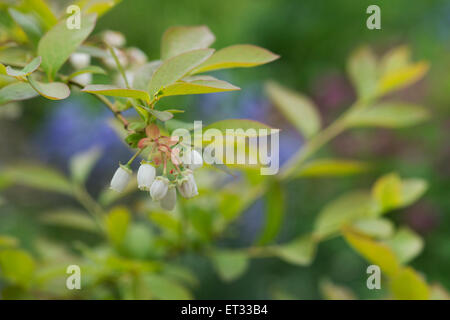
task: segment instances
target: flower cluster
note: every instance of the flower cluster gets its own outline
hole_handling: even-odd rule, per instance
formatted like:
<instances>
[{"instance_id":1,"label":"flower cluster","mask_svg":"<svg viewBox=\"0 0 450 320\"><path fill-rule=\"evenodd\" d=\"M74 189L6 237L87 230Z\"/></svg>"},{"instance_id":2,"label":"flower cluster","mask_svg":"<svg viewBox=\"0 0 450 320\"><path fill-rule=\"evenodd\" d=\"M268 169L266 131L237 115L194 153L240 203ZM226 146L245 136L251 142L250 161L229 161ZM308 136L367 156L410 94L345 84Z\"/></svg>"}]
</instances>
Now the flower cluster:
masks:
<instances>
[{"instance_id":1,"label":"flower cluster","mask_svg":"<svg viewBox=\"0 0 450 320\"><path fill-rule=\"evenodd\" d=\"M159 201L162 208L170 211L175 208L177 196L177 189L181 196L185 198L191 198L198 195L198 190L194 176L192 171L203 166L203 160L201 154L189 146L182 143L178 137L161 136L158 128L155 124L151 124L145 130L146 136L138 141L137 145L139 150L126 165L120 165L112 179L110 188L118 192L122 192L126 188L130 181L132 174L130 167L132 161L145 149L149 148L148 160L142 160L137 173L137 181L139 190L149 191L151 198L155 201ZM157 176L157 167L162 166L162 175Z\"/></svg>"}]
</instances>

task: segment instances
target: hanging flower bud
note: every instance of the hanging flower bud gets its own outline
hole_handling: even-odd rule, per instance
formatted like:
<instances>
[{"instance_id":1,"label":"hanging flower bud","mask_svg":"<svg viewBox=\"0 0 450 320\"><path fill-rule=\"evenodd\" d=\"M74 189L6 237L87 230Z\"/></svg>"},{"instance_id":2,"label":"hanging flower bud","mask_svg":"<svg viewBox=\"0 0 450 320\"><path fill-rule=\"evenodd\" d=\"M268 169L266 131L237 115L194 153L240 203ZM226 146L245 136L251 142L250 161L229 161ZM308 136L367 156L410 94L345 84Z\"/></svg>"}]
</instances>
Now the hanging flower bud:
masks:
<instances>
[{"instance_id":1,"label":"hanging flower bud","mask_svg":"<svg viewBox=\"0 0 450 320\"><path fill-rule=\"evenodd\" d=\"M125 45L126 40L123 34L119 32L110 30L108 30L103 33L103 41L109 45L113 47L121 47L124 45Z\"/></svg>"},{"instance_id":2,"label":"hanging flower bud","mask_svg":"<svg viewBox=\"0 0 450 320\"><path fill-rule=\"evenodd\" d=\"M126 53L130 59L132 63L136 65L140 65L144 64L147 60L147 57L144 52L139 49L140 48L131 47L126 50Z\"/></svg>"},{"instance_id":3,"label":"hanging flower bud","mask_svg":"<svg viewBox=\"0 0 450 320\"><path fill-rule=\"evenodd\" d=\"M160 204L162 208L166 210L171 211L175 208L176 202L176 190L174 186L170 186L165 196L161 199Z\"/></svg>"},{"instance_id":4,"label":"hanging flower bud","mask_svg":"<svg viewBox=\"0 0 450 320\"><path fill-rule=\"evenodd\" d=\"M120 165L118 169L116 171L111 181L110 188L118 192L122 192L127 186L131 178L132 171L128 168L126 166Z\"/></svg>"},{"instance_id":5,"label":"hanging flower bud","mask_svg":"<svg viewBox=\"0 0 450 320\"><path fill-rule=\"evenodd\" d=\"M181 159L181 160L186 167L192 170L198 169L199 168L203 166L203 160L201 154L197 151L193 149L188 149L186 150L185 150Z\"/></svg>"},{"instance_id":6,"label":"hanging flower bud","mask_svg":"<svg viewBox=\"0 0 450 320\"><path fill-rule=\"evenodd\" d=\"M162 199L166 194L168 190L169 182L167 178L162 176L158 176L154 181L151 186L150 189L150 194L152 198L154 201L158 201Z\"/></svg>"},{"instance_id":7,"label":"hanging flower bud","mask_svg":"<svg viewBox=\"0 0 450 320\"><path fill-rule=\"evenodd\" d=\"M191 171L186 171L185 176L179 183L178 186L178 190L183 197L186 198L191 198L197 195L198 195L198 191L195 180Z\"/></svg>"},{"instance_id":8,"label":"hanging flower bud","mask_svg":"<svg viewBox=\"0 0 450 320\"><path fill-rule=\"evenodd\" d=\"M76 69L81 69L86 67L89 66L90 62L91 59L89 54L85 53L72 53L69 58L70 62L74 67Z\"/></svg>"},{"instance_id":9,"label":"hanging flower bud","mask_svg":"<svg viewBox=\"0 0 450 320\"><path fill-rule=\"evenodd\" d=\"M138 188L142 190L149 191L152 184L155 178L156 172L155 168L150 164L142 161L141 165L138 170L137 176Z\"/></svg>"}]
</instances>

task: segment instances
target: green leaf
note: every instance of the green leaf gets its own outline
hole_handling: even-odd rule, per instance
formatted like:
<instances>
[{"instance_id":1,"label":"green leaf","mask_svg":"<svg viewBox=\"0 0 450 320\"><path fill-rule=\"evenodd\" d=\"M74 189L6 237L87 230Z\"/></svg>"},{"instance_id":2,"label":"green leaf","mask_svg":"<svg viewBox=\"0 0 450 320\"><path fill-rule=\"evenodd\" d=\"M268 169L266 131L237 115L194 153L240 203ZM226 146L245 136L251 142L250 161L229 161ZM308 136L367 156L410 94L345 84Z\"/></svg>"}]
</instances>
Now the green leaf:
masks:
<instances>
[{"instance_id":1,"label":"green leaf","mask_svg":"<svg viewBox=\"0 0 450 320\"><path fill-rule=\"evenodd\" d=\"M150 82L153 75L157 69L161 66L162 62L163 61L157 60L145 64L139 67L137 71L134 75L132 86L135 89L147 91L149 88Z\"/></svg>"},{"instance_id":2,"label":"green leaf","mask_svg":"<svg viewBox=\"0 0 450 320\"><path fill-rule=\"evenodd\" d=\"M357 298L355 294L349 288L337 285L332 282L328 280L321 280L319 286L320 286L320 290L322 294L326 300L357 300Z\"/></svg>"},{"instance_id":3,"label":"green leaf","mask_svg":"<svg viewBox=\"0 0 450 320\"><path fill-rule=\"evenodd\" d=\"M35 58L22 69L21 70L17 70L10 67L11 66L6 67L6 71L9 76L16 77L26 77L37 69L41 63L41 57L39 56Z\"/></svg>"},{"instance_id":4,"label":"green leaf","mask_svg":"<svg viewBox=\"0 0 450 320\"><path fill-rule=\"evenodd\" d=\"M125 138L125 142L132 148L137 148L138 142L142 139L146 137L145 133L141 132L137 133L134 133L130 134Z\"/></svg>"},{"instance_id":5,"label":"green leaf","mask_svg":"<svg viewBox=\"0 0 450 320\"><path fill-rule=\"evenodd\" d=\"M209 29L207 26L175 26L167 29L163 35L161 43L161 59L167 59L185 52L200 49L208 48L215 40L215 36Z\"/></svg>"},{"instance_id":6,"label":"green leaf","mask_svg":"<svg viewBox=\"0 0 450 320\"><path fill-rule=\"evenodd\" d=\"M168 277L155 274L147 274L143 276L143 279L148 286L148 288L154 298L164 300L188 300L192 299L192 294L183 286L174 280L168 278Z\"/></svg>"},{"instance_id":7,"label":"green leaf","mask_svg":"<svg viewBox=\"0 0 450 320\"><path fill-rule=\"evenodd\" d=\"M423 107L411 104L394 102L386 102L378 105L371 106L363 109L356 109L351 113L347 119L347 124L351 127L377 127L396 128L412 126L424 121L429 117L428 111Z\"/></svg>"},{"instance_id":8,"label":"green leaf","mask_svg":"<svg viewBox=\"0 0 450 320\"><path fill-rule=\"evenodd\" d=\"M234 130L239 129L243 129L244 133L236 131L233 136L238 136L253 137L264 136L272 134L279 132L279 129L275 129L267 125L260 122L254 120L244 119L228 119L215 122L203 128L203 132L204 132L210 129L216 129L223 133L223 134L227 135L227 129ZM251 130L247 133L246 131L250 129ZM255 129L253 133L251 129ZM262 132L258 130L266 130Z\"/></svg>"},{"instance_id":9,"label":"green leaf","mask_svg":"<svg viewBox=\"0 0 450 320\"><path fill-rule=\"evenodd\" d=\"M0 250L0 270L2 277L15 284L25 287L29 286L34 274L35 267L35 263L32 257L26 252L22 250L10 249Z\"/></svg>"},{"instance_id":10,"label":"green leaf","mask_svg":"<svg viewBox=\"0 0 450 320\"><path fill-rule=\"evenodd\" d=\"M78 210L72 209L60 209L47 213L43 214L39 219L45 224L53 226L74 229L96 233L99 231L98 227L92 218L87 215L87 213Z\"/></svg>"},{"instance_id":11,"label":"green leaf","mask_svg":"<svg viewBox=\"0 0 450 320\"><path fill-rule=\"evenodd\" d=\"M2 172L7 178L11 179L14 183L38 189L57 192L69 195L72 195L72 187L69 181L60 173L50 168L36 165L19 165L6 168Z\"/></svg>"},{"instance_id":12,"label":"green leaf","mask_svg":"<svg viewBox=\"0 0 450 320\"><path fill-rule=\"evenodd\" d=\"M399 260L401 264L406 264L413 260L416 256L420 254L424 246L422 238L417 234L411 230L407 228L401 228L392 238L386 241L386 243L395 253Z\"/></svg>"},{"instance_id":13,"label":"green leaf","mask_svg":"<svg viewBox=\"0 0 450 320\"><path fill-rule=\"evenodd\" d=\"M381 218L369 218L365 219L359 220L352 224L351 228L360 233L362 233L368 236L383 239L391 237L394 232L394 227L391 221L387 219Z\"/></svg>"},{"instance_id":14,"label":"green leaf","mask_svg":"<svg viewBox=\"0 0 450 320\"><path fill-rule=\"evenodd\" d=\"M7 75L6 67L1 63L0 64L0 75Z\"/></svg>"},{"instance_id":15,"label":"green leaf","mask_svg":"<svg viewBox=\"0 0 450 320\"><path fill-rule=\"evenodd\" d=\"M381 95L397 90L404 88L416 82L422 78L427 72L429 68L429 63L422 61L412 64L408 65L404 67L391 72L384 74L379 81L378 88L378 93Z\"/></svg>"},{"instance_id":16,"label":"green leaf","mask_svg":"<svg viewBox=\"0 0 450 320\"><path fill-rule=\"evenodd\" d=\"M163 62L155 72L150 82L150 94L153 96L170 85L184 77L193 69L210 57L214 51L213 49L199 49L177 55Z\"/></svg>"},{"instance_id":17,"label":"green leaf","mask_svg":"<svg viewBox=\"0 0 450 320\"><path fill-rule=\"evenodd\" d=\"M161 111L153 109L149 109L148 111L159 120L165 122L163 121L167 121L173 118L173 114L167 111Z\"/></svg>"},{"instance_id":18,"label":"green leaf","mask_svg":"<svg viewBox=\"0 0 450 320\"><path fill-rule=\"evenodd\" d=\"M177 219L172 215L168 214L165 212L156 212L152 211L154 212L149 213L149 219L162 230L171 232L175 234L179 232L180 228L180 221Z\"/></svg>"},{"instance_id":19,"label":"green leaf","mask_svg":"<svg viewBox=\"0 0 450 320\"><path fill-rule=\"evenodd\" d=\"M24 100L32 98L37 96L39 94L27 83L21 82L17 82L8 85L0 89L0 105L2 105L14 101Z\"/></svg>"},{"instance_id":20,"label":"green leaf","mask_svg":"<svg viewBox=\"0 0 450 320\"><path fill-rule=\"evenodd\" d=\"M321 239L325 238L332 235L341 229L343 226L351 224L357 220L370 217L371 197L369 193L364 191L354 191L343 195L334 200L325 206L319 214L315 223L314 234Z\"/></svg>"},{"instance_id":21,"label":"green leaf","mask_svg":"<svg viewBox=\"0 0 450 320\"><path fill-rule=\"evenodd\" d=\"M191 76L183 79L169 86L161 92L162 96L184 95L197 94L201 94L232 91L239 90L241 89L225 81L219 80L213 77L207 76Z\"/></svg>"},{"instance_id":22,"label":"green leaf","mask_svg":"<svg viewBox=\"0 0 450 320\"><path fill-rule=\"evenodd\" d=\"M298 131L308 138L314 135L320 130L321 124L320 116L313 102L305 96L281 86L274 82L268 82L266 85L266 91L273 104L278 108L288 121L292 123Z\"/></svg>"},{"instance_id":23,"label":"green leaf","mask_svg":"<svg viewBox=\"0 0 450 320\"><path fill-rule=\"evenodd\" d=\"M214 266L221 279L224 281L232 281L240 277L247 269L249 264L249 260L246 254L242 252L238 251L224 250L216 250L211 254L211 258Z\"/></svg>"},{"instance_id":24,"label":"green leaf","mask_svg":"<svg viewBox=\"0 0 450 320\"><path fill-rule=\"evenodd\" d=\"M77 154L73 157L70 160L69 166L72 178L76 182L80 184L84 183L88 177L92 169L100 157L101 153L100 148L94 147L84 152Z\"/></svg>"},{"instance_id":25,"label":"green leaf","mask_svg":"<svg viewBox=\"0 0 450 320\"><path fill-rule=\"evenodd\" d=\"M394 48L387 52L382 58L380 62L380 74L384 75L386 74L393 73L405 67L410 64L410 58L411 54L410 49L406 46L402 45Z\"/></svg>"},{"instance_id":26,"label":"green leaf","mask_svg":"<svg viewBox=\"0 0 450 320\"><path fill-rule=\"evenodd\" d=\"M51 10L44 0L25 0L23 1L26 7L30 8L32 12L36 14L39 18L42 24L45 25L46 29L49 29L57 23L57 19L56 17Z\"/></svg>"},{"instance_id":27,"label":"green leaf","mask_svg":"<svg viewBox=\"0 0 450 320\"><path fill-rule=\"evenodd\" d=\"M402 206L409 206L420 198L425 193L428 188L428 184L425 180L414 178L409 179L405 179L402 181L401 194L402 202Z\"/></svg>"},{"instance_id":28,"label":"green leaf","mask_svg":"<svg viewBox=\"0 0 450 320\"><path fill-rule=\"evenodd\" d=\"M362 172L367 171L368 165L362 162L354 160L340 159L318 159L309 162L303 166L296 176L299 177L311 177L334 176L345 176L349 175L358 174Z\"/></svg>"},{"instance_id":29,"label":"green leaf","mask_svg":"<svg viewBox=\"0 0 450 320\"><path fill-rule=\"evenodd\" d=\"M141 90L122 88L111 85L88 85L81 91L91 93L102 94L108 96L113 96L131 98L140 99L150 103L150 97L148 92Z\"/></svg>"},{"instance_id":30,"label":"green leaf","mask_svg":"<svg viewBox=\"0 0 450 320\"><path fill-rule=\"evenodd\" d=\"M429 300L431 292L427 284L423 279L414 269L408 267L401 270L396 276L392 278L390 286L391 291L395 299L404 300Z\"/></svg>"},{"instance_id":31,"label":"green leaf","mask_svg":"<svg viewBox=\"0 0 450 320\"><path fill-rule=\"evenodd\" d=\"M370 262L379 266L383 272L392 277L396 275L400 271L400 266L398 261L394 253L390 248L390 247L383 243L374 241L370 238L359 234L353 231L349 230L344 230L343 235L347 242L362 256Z\"/></svg>"},{"instance_id":32,"label":"green leaf","mask_svg":"<svg viewBox=\"0 0 450 320\"><path fill-rule=\"evenodd\" d=\"M283 219L285 207L285 193L280 183L274 180L269 185L266 193L265 200L265 206L266 204L265 213L265 219L264 226L258 239L257 242L260 246L268 243L275 239L282 226Z\"/></svg>"},{"instance_id":33,"label":"green leaf","mask_svg":"<svg viewBox=\"0 0 450 320\"><path fill-rule=\"evenodd\" d=\"M68 86L64 83L59 82L43 83L32 79L29 75L27 78L30 85L42 96L48 99L53 100L59 100L66 99L70 94L70 90Z\"/></svg>"},{"instance_id":34,"label":"green leaf","mask_svg":"<svg viewBox=\"0 0 450 320\"><path fill-rule=\"evenodd\" d=\"M140 259L144 259L147 257L151 250L153 240L153 236L147 226L139 224L132 224L128 229L125 237L123 242L123 246L126 251L131 257Z\"/></svg>"},{"instance_id":35,"label":"green leaf","mask_svg":"<svg viewBox=\"0 0 450 320\"><path fill-rule=\"evenodd\" d=\"M314 259L316 252L317 243L312 235L303 235L292 241L281 245L275 246L270 247L270 251L272 252L281 259L287 262L295 265L306 266L311 264Z\"/></svg>"},{"instance_id":36,"label":"green leaf","mask_svg":"<svg viewBox=\"0 0 450 320\"><path fill-rule=\"evenodd\" d=\"M8 11L11 16L16 23L20 26L27 36L31 43L36 47L42 35L42 31L38 23L34 17L30 14L25 14L12 8L9 8Z\"/></svg>"},{"instance_id":37,"label":"green leaf","mask_svg":"<svg viewBox=\"0 0 450 320\"><path fill-rule=\"evenodd\" d=\"M105 225L107 234L109 238L112 243L116 248L120 248L127 233L129 225L131 219L129 211L124 207L117 207L112 209L105 218Z\"/></svg>"},{"instance_id":38,"label":"green leaf","mask_svg":"<svg viewBox=\"0 0 450 320\"><path fill-rule=\"evenodd\" d=\"M18 239L7 235L0 235L0 249L8 248L12 248L16 247L19 243Z\"/></svg>"},{"instance_id":39,"label":"green leaf","mask_svg":"<svg viewBox=\"0 0 450 320\"><path fill-rule=\"evenodd\" d=\"M96 13L99 17L103 15L108 11L114 7L116 5L122 1L120 0L96 0L90 1L80 0L75 4L79 5L83 12L90 13Z\"/></svg>"},{"instance_id":40,"label":"green leaf","mask_svg":"<svg viewBox=\"0 0 450 320\"><path fill-rule=\"evenodd\" d=\"M77 76L85 73L98 74L106 74L106 71L102 68L98 66L90 66L83 68L79 69L72 73L68 76L67 80L70 80Z\"/></svg>"},{"instance_id":41,"label":"green leaf","mask_svg":"<svg viewBox=\"0 0 450 320\"><path fill-rule=\"evenodd\" d=\"M235 45L227 47L217 51L206 61L194 70L192 74L228 68L251 67L268 63L279 58L279 56L266 49L253 45L244 44L242 45Z\"/></svg>"},{"instance_id":42,"label":"green leaf","mask_svg":"<svg viewBox=\"0 0 450 320\"><path fill-rule=\"evenodd\" d=\"M348 62L347 70L349 74L351 80L356 89L358 96L363 99L367 99L372 97L376 94L378 78L377 69L377 64L375 56L369 48L364 47L355 51L351 56Z\"/></svg>"},{"instance_id":43,"label":"green leaf","mask_svg":"<svg viewBox=\"0 0 450 320\"><path fill-rule=\"evenodd\" d=\"M50 79L54 79L57 72L69 57L77 48L89 35L94 29L96 21L96 14L81 15L81 29L68 29L66 23L66 19L64 19L59 22L42 37L38 46L38 53L42 58L42 67L49 77Z\"/></svg>"}]
</instances>

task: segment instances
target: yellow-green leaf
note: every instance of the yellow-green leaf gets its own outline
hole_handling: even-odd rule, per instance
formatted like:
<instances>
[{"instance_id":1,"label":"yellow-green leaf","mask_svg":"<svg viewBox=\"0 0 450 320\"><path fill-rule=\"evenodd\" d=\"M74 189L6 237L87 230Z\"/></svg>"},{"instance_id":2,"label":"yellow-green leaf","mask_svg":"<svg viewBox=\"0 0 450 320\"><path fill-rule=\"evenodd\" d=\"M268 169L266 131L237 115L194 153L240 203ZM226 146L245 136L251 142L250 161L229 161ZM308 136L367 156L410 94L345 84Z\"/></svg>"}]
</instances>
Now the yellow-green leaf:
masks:
<instances>
[{"instance_id":1,"label":"yellow-green leaf","mask_svg":"<svg viewBox=\"0 0 450 320\"><path fill-rule=\"evenodd\" d=\"M84 231L93 232L97 232L99 231L98 227L93 219L85 212L73 209L61 209L53 211L44 214L40 216L40 220L45 224L53 226L74 229Z\"/></svg>"},{"instance_id":2,"label":"yellow-green leaf","mask_svg":"<svg viewBox=\"0 0 450 320\"><path fill-rule=\"evenodd\" d=\"M105 218L106 231L110 240L116 247L120 247L126 235L129 225L131 218L129 211L124 207L117 207L112 209Z\"/></svg>"},{"instance_id":3,"label":"yellow-green leaf","mask_svg":"<svg viewBox=\"0 0 450 320\"><path fill-rule=\"evenodd\" d=\"M27 287L29 286L34 274L35 267L35 263L32 257L26 252L22 250L10 249L0 250L0 273L2 277L15 284Z\"/></svg>"},{"instance_id":4,"label":"yellow-green leaf","mask_svg":"<svg viewBox=\"0 0 450 320\"><path fill-rule=\"evenodd\" d=\"M86 92L100 94L108 96L131 98L140 99L149 102L150 98L148 92L141 90L122 88L111 85L88 85L81 91Z\"/></svg>"},{"instance_id":5,"label":"yellow-green leaf","mask_svg":"<svg viewBox=\"0 0 450 320\"><path fill-rule=\"evenodd\" d=\"M157 69L162 63L162 61L158 60L157 60L145 64L139 67L139 68L135 74L134 74L132 87L135 89L147 91L149 89L149 85L154 73Z\"/></svg>"},{"instance_id":6,"label":"yellow-green leaf","mask_svg":"<svg viewBox=\"0 0 450 320\"><path fill-rule=\"evenodd\" d=\"M274 179L268 186L267 191L265 198L265 223L257 242L260 246L268 243L275 239L282 225L284 213L285 195L284 190L281 184Z\"/></svg>"},{"instance_id":7,"label":"yellow-green leaf","mask_svg":"<svg viewBox=\"0 0 450 320\"><path fill-rule=\"evenodd\" d=\"M356 89L358 96L363 99L367 99L372 97L376 94L378 77L377 72L377 62L375 57L372 51L367 47L362 47L354 52L349 59L347 67L348 72L351 80Z\"/></svg>"},{"instance_id":8,"label":"yellow-green leaf","mask_svg":"<svg viewBox=\"0 0 450 320\"><path fill-rule=\"evenodd\" d=\"M275 246L269 247L270 251L281 259L289 263L302 266L310 265L314 259L316 251L317 243L312 235L304 235L290 242Z\"/></svg>"},{"instance_id":9,"label":"yellow-green leaf","mask_svg":"<svg viewBox=\"0 0 450 320\"><path fill-rule=\"evenodd\" d=\"M396 276L391 279L390 287L394 298L401 300L428 300L430 297L430 289L427 284L424 280L413 268L408 267L401 270Z\"/></svg>"},{"instance_id":10,"label":"yellow-green leaf","mask_svg":"<svg viewBox=\"0 0 450 320\"><path fill-rule=\"evenodd\" d=\"M14 101L24 100L32 98L39 94L27 83L23 82L17 82L8 85L0 89L0 105L2 105Z\"/></svg>"},{"instance_id":11,"label":"yellow-green leaf","mask_svg":"<svg viewBox=\"0 0 450 320\"><path fill-rule=\"evenodd\" d=\"M395 128L411 126L419 123L425 120L429 117L428 111L423 107L407 103L391 102L387 102L375 105L362 109L356 109L351 113L347 119L347 124L352 127L378 127Z\"/></svg>"},{"instance_id":12,"label":"yellow-green leaf","mask_svg":"<svg viewBox=\"0 0 450 320\"><path fill-rule=\"evenodd\" d=\"M6 71L9 76L16 77L26 77L37 69L41 63L41 57L39 56L35 58L22 69L21 70L17 70L10 67L11 66L6 67Z\"/></svg>"},{"instance_id":13,"label":"yellow-green leaf","mask_svg":"<svg viewBox=\"0 0 450 320\"><path fill-rule=\"evenodd\" d=\"M390 220L382 218L368 218L366 219L362 219L357 221L353 223L351 227L356 231L364 234L368 236L377 238L384 239L388 238L392 236L394 232L394 228L393 224Z\"/></svg>"},{"instance_id":14,"label":"yellow-green leaf","mask_svg":"<svg viewBox=\"0 0 450 320\"><path fill-rule=\"evenodd\" d=\"M29 14L25 14L12 8L9 8L8 12L14 20L22 29L25 33L32 44L35 46L38 44L39 40L42 35L42 31L39 24L36 20L33 15Z\"/></svg>"},{"instance_id":15,"label":"yellow-green leaf","mask_svg":"<svg viewBox=\"0 0 450 320\"><path fill-rule=\"evenodd\" d=\"M77 76L85 73L98 74L106 74L106 71L102 68L98 66L90 66L83 68L79 69L72 73L68 76L67 80L70 80Z\"/></svg>"},{"instance_id":16,"label":"yellow-green leaf","mask_svg":"<svg viewBox=\"0 0 450 320\"><path fill-rule=\"evenodd\" d=\"M46 28L47 29L49 29L57 23L57 19L56 17L51 10L44 0L25 0L23 1L26 7L30 8L32 12L36 14L39 18L41 22Z\"/></svg>"},{"instance_id":17,"label":"yellow-green leaf","mask_svg":"<svg viewBox=\"0 0 450 320\"><path fill-rule=\"evenodd\" d=\"M38 53L42 58L42 67L48 75L50 79L53 79L58 71L68 58L89 35L94 29L96 21L96 14L81 15L81 25L80 29L68 29L66 23L66 19L64 19L59 22L46 33L41 39L38 46Z\"/></svg>"},{"instance_id":18,"label":"yellow-green leaf","mask_svg":"<svg viewBox=\"0 0 450 320\"><path fill-rule=\"evenodd\" d=\"M234 45L219 50L215 53L206 61L192 72L192 74L200 73L215 70L228 68L251 67L271 62L279 58L279 56L266 49L253 45L244 44L242 45Z\"/></svg>"},{"instance_id":19,"label":"yellow-green leaf","mask_svg":"<svg viewBox=\"0 0 450 320\"><path fill-rule=\"evenodd\" d=\"M391 277L396 275L400 269L399 263L393 251L385 244L377 242L366 236L364 236L348 229L343 229L343 235L346 240L357 252L371 263L378 265L384 273Z\"/></svg>"},{"instance_id":20,"label":"yellow-green leaf","mask_svg":"<svg viewBox=\"0 0 450 320\"><path fill-rule=\"evenodd\" d=\"M286 118L290 122L307 138L311 137L319 131L321 126L321 119L314 104L310 99L303 95L286 88L274 82L268 82L266 86L266 90L272 102L281 112Z\"/></svg>"},{"instance_id":21,"label":"yellow-green leaf","mask_svg":"<svg viewBox=\"0 0 450 320\"><path fill-rule=\"evenodd\" d=\"M150 82L149 91L152 96L184 77L193 69L210 57L213 53L215 49L200 49L186 52L165 60L158 68L155 72Z\"/></svg>"},{"instance_id":22,"label":"yellow-green leaf","mask_svg":"<svg viewBox=\"0 0 450 320\"><path fill-rule=\"evenodd\" d=\"M381 212L386 212L395 208L397 208L401 205L402 199L401 191L402 183L401 178L397 174L393 173L384 176L378 179L375 183L372 190L373 197L376 201L380 208Z\"/></svg>"},{"instance_id":23,"label":"yellow-green leaf","mask_svg":"<svg viewBox=\"0 0 450 320\"><path fill-rule=\"evenodd\" d=\"M394 251L400 262L404 264L408 263L418 255L419 255L423 248L424 244L422 238L417 234L411 230L407 228L400 228L397 232L392 238L386 241L386 244Z\"/></svg>"},{"instance_id":24,"label":"yellow-green leaf","mask_svg":"<svg viewBox=\"0 0 450 320\"><path fill-rule=\"evenodd\" d=\"M387 74L392 73L407 66L410 62L410 58L411 54L410 49L406 46L402 45L394 48L387 52L382 58L380 62L380 74L383 75Z\"/></svg>"},{"instance_id":25,"label":"yellow-green leaf","mask_svg":"<svg viewBox=\"0 0 450 320\"><path fill-rule=\"evenodd\" d=\"M416 82L422 78L427 72L429 68L429 63L422 61L409 65L388 73L384 74L379 81L378 89L378 93L382 95L392 91L401 89L406 87Z\"/></svg>"},{"instance_id":26,"label":"yellow-green leaf","mask_svg":"<svg viewBox=\"0 0 450 320\"><path fill-rule=\"evenodd\" d=\"M211 258L214 266L220 277L225 281L230 281L234 280L239 277L245 272L248 267L249 262L247 255L243 252L237 251L221 250L217 250L212 253Z\"/></svg>"},{"instance_id":27,"label":"yellow-green leaf","mask_svg":"<svg viewBox=\"0 0 450 320\"><path fill-rule=\"evenodd\" d=\"M301 177L311 177L334 176L344 176L356 174L363 172L367 170L369 166L365 163L358 161L354 160L340 159L318 159L309 162L303 166L296 176Z\"/></svg>"},{"instance_id":28,"label":"yellow-green leaf","mask_svg":"<svg viewBox=\"0 0 450 320\"><path fill-rule=\"evenodd\" d=\"M68 86L64 83L60 82L56 82L44 83L33 80L29 75L27 78L30 84L39 94L48 99L53 100L59 100L66 99L70 94L70 90Z\"/></svg>"},{"instance_id":29,"label":"yellow-green leaf","mask_svg":"<svg viewBox=\"0 0 450 320\"><path fill-rule=\"evenodd\" d=\"M191 76L183 79L169 86L162 91L162 96L182 95L199 94L203 94L210 93L231 91L240 90L240 88L233 85L225 81L219 80L213 77L207 76Z\"/></svg>"},{"instance_id":30,"label":"yellow-green leaf","mask_svg":"<svg viewBox=\"0 0 450 320\"><path fill-rule=\"evenodd\" d=\"M208 48L215 40L215 36L209 29L207 26L175 26L167 29L163 35L161 43L161 59L167 59L185 52L200 49Z\"/></svg>"}]
</instances>

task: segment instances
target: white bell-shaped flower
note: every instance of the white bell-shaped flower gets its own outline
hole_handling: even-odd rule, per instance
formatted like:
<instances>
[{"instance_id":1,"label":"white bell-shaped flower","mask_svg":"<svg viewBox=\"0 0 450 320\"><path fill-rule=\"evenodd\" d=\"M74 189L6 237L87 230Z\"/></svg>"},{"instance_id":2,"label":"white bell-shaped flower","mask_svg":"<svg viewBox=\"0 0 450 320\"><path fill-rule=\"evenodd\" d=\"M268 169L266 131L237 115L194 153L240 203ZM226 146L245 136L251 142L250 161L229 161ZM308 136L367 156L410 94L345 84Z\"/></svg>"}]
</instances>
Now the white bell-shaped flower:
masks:
<instances>
[{"instance_id":1,"label":"white bell-shaped flower","mask_svg":"<svg viewBox=\"0 0 450 320\"><path fill-rule=\"evenodd\" d=\"M90 55L86 53L81 53L75 52L77 53L72 53L69 58L70 62L74 67L76 69L81 69L86 67L89 66L91 59Z\"/></svg>"},{"instance_id":2,"label":"white bell-shaped flower","mask_svg":"<svg viewBox=\"0 0 450 320\"><path fill-rule=\"evenodd\" d=\"M152 184L155 178L156 172L155 168L150 164L143 162L142 161L141 165L138 170L137 176L138 188L142 190L149 191Z\"/></svg>"},{"instance_id":3,"label":"white bell-shaped flower","mask_svg":"<svg viewBox=\"0 0 450 320\"><path fill-rule=\"evenodd\" d=\"M178 186L178 190L183 197L186 198L191 198L197 195L198 195L198 191L196 183L193 175L192 172L187 171L184 178L179 182Z\"/></svg>"},{"instance_id":4,"label":"white bell-shaped flower","mask_svg":"<svg viewBox=\"0 0 450 320\"><path fill-rule=\"evenodd\" d=\"M120 47L124 46L126 41L125 36L121 33L116 31L108 30L103 33L103 38L104 42L113 47Z\"/></svg>"},{"instance_id":5,"label":"white bell-shaped flower","mask_svg":"<svg viewBox=\"0 0 450 320\"><path fill-rule=\"evenodd\" d=\"M118 169L116 171L111 181L110 188L118 192L122 192L127 186L128 185L131 178L132 172L130 169L122 165L120 165Z\"/></svg>"},{"instance_id":6,"label":"white bell-shaped flower","mask_svg":"<svg viewBox=\"0 0 450 320\"><path fill-rule=\"evenodd\" d=\"M89 85L92 81L92 74L90 73L83 73L78 75L74 77L73 76L73 81L74 81L84 86L85 86Z\"/></svg>"},{"instance_id":7,"label":"white bell-shaped flower","mask_svg":"<svg viewBox=\"0 0 450 320\"><path fill-rule=\"evenodd\" d=\"M199 168L203 166L203 160L202 156L199 152L194 149L188 149L183 152L181 159L181 160L186 167L192 170L198 169Z\"/></svg>"},{"instance_id":8,"label":"white bell-shaped flower","mask_svg":"<svg viewBox=\"0 0 450 320\"><path fill-rule=\"evenodd\" d=\"M176 202L176 190L174 186L170 186L165 196L161 199L160 204L162 208L166 210L171 211L175 208Z\"/></svg>"},{"instance_id":9,"label":"white bell-shaped flower","mask_svg":"<svg viewBox=\"0 0 450 320\"><path fill-rule=\"evenodd\" d=\"M162 199L166 194L168 190L169 185L169 181L166 177L160 176L158 176L154 181L151 186L150 189L150 194L151 196L154 201L158 201Z\"/></svg>"}]
</instances>

